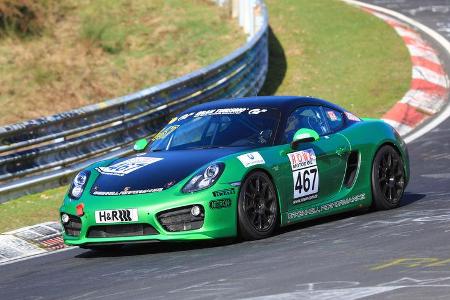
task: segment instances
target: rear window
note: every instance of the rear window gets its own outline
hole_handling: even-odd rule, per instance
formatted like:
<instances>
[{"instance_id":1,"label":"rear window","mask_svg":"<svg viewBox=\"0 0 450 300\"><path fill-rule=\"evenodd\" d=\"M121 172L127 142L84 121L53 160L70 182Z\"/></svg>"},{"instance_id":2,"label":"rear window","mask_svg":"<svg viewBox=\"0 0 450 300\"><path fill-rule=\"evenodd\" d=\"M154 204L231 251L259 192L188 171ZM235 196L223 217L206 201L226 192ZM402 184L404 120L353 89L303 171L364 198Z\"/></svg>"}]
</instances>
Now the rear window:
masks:
<instances>
[{"instance_id":1,"label":"rear window","mask_svg":"<svg viewBox=\"0 0 450 300\"><path fill-rule=\"evenodd\" d=\"M361 120L360 118L349 112L345 112L345 115L347 119L348 120L352 122L360 122Z\"/></svg>"}]
</instances>

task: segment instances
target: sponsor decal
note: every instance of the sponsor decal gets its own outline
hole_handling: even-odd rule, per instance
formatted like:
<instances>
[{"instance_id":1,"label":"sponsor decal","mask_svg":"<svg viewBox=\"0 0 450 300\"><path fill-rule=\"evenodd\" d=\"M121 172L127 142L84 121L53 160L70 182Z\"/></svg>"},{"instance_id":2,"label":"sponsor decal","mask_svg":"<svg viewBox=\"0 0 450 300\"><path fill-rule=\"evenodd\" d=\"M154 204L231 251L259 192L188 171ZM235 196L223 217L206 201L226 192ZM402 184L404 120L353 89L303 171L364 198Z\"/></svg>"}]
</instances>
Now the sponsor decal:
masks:
<instances>
[{"instance_id":1,"label":"sponsor decal","mask_svg":"<svg viewBox=\"0 0 450 300\"><path fill-rule=\"evenodd\" d=\"M215 191L212 192L212 193L214 197L219 197L229 195L235 194L235 188L230 188L221 190Z\"/></svg>"},{"instance_id":2,"label":"sponsor decal","mask_svg":"<svg viewBox=\"0 0 450 300\"><path fill-rule=\"evenodd\" d=\"M167 189L173 186L176 182L175 180L168 182L164 187L164 189Z\"/></svg>"},{"instance_id":3,"label":"sponsor decal","mask_svg":"<svg viewBox=\"0 0 450 300\"><path fill-rule=\"evenodd\" d=\"M300 151L287 154L291 164L291 168L293 172L293 184L294 188L293 199L294 199L293 204L298 204L309 200L318 199L319 181L319 174L317 165L316 156L313 149L308 149Z\"/></svg>"},{"instance_id":4,"label":"sponsor decal","mask_svg":"<svg viewBox=\"0 0 450 300\"><path fill-rule=\"evenodd\" d=\"M333 209L353 203L362 201L366 199L366 193L362 193L357 195L326 204L314 207L309 208L304 210L300 210L293 212L289 212L288 215L288 221L301 217L306 217L304 216L319 214Z\"/></svg>"},{"instance_id":5,"label":"sponsor decal","mask_svg":"<svg viewBox=\"0 0 450 300\"><path fill-rule=\"evenodd\" d=\"M361 119L349 112L345 112L346 117L350 120L353 121L359 121L357 122L361 121Z\"/></svg>"},{"instance_id":6,"label":"sponsor decal","mask_svg":"<svg viewBox=\"0 0 450 300\"><path fill-rule=\"evenodd\" d=\"M121 222L125 222L138 221L138 214L137 209L119 209L117 210L105 210L95 211L95 217L96 223L106 223Z\"/></svg>"},{"instance_id":7,"label":"sponsor decal","mask_svg":"<svg viewBox=\"0 0 450 300\"><path fill-rule=\"evenodd\" d=\"M220 199L218 200L213 200L209 202L209 207L212 209L217 209L226 208L231 206L231 199Z\"/></svg>"},{"instance_id":8,"label":"sponsor decal","mask_svg":"<svg viewBox=\"0 0 450 300\"><path fill-rule=\"evenodd\" d=\"M237 157L246 168L256 165L261 164L265 164L265 162L263 158L260 154L259 152L252 152L250 153L244 154Z\"/></svg>"},{"instance_id":9,"label":"sponsor decal","mask_svg":"<svg viewBox=\"0 0 450 300\"><path fill-rule=\"evenodd\" d=\"M312 166L316 165L316 156L313 149L306 149L308 150L299 151L291 153L288 153L288 156L291 163L291 166L292 170L297 170L303 168Z\"/></svg>"},{"instance_id":10,"label":"sponsor decal","mask_svg":"<svg viewBox=\"0 0 450 300\"><path fill-rule=\"evenodd\" d=\"M317 193L309 196L307 196L302 198L294 199L293 204L297 204L311 200L317 199L318 198L318 194Z\"/></svg>"},{"instance_id":11,"label":"sponsor decal","mask_svg":"<svg viewBox=\"0 0 450 300\"><path fill-rule=\"evenodd\" d=\"M250 114L258 114L263 113L268 111L267 109L261 108L252 109L240 107L234 107L230 108L225 108L206 110L195 112L185 114L179 117L177 120L180 121L184 120L190 117L195 117L193 118L201 117L217 115L236 115L241 114L247 111L249 115ZM171 120L171 122L169 124L173 122Z\"/></svg>"},{"instance_id":12,"label":"sponsor decal","mask_svg":"<svg viewBox=\"0 0 450 300\"><path fill-rule=\"evenodd\" d=\"M194 114L195 113L189 113L185 114L179 117L178 120L181 121L186 119Z\"/></svg>"},{"instance_id":13,"label":"sponsor decal","mask_svg":"<svg viewBox=\"0 0 450 300\"><path fill-rule=\"evenodd\" d=\"M334 111L327 111L327 114L329 118L331 121L335 121L338 120L338 119Z\"/></svg>"},{"instance_id":14,"label":"sponsor decal","mask_svg":"<svg viewBox=\"0 0 450 300\"><path fill-rule=\"evenodd\" d=\"M155 140L162 139L174 132L179 126L180 125L172 125L174 126L170 126L166 128L165 128L162 130L152 138L153 142Z\"/></svg>"},{"instance_id":15,"label":"sponsor decal","mask_svg":"<svg viewBox=\"0 0 450 300\"><path fill-rule=\"evenodd\" d=\"M224 108L222 109L217 109L202 111L197 112L194 116L195 117L200 117L214 115L227 115L240 114L249 109L247 108Z\"/></svg>"},{"instance_id":16,"label":"sponsor decal","mask_svg":"<svg viewBox=\"0 0 450 300\"><path fill-rule=\"evenodd\" d=\"M134 157L106 167L97 167L96 170L100 173L104 175L124 176L137 170L143 167L154 163L159 161L164 158L148 157Z\"/></svg>"},{"instance_id":17,"label":"sponsor decal","mask_svg":"<svg viewBox=\"0 0 450 300\"><path fill-rule=\"evenodd\" d=\"M258 114L262 113L267 112L267 109L261 109L257 108L259 109L253 109L249 110L248 114Z\"/></svg>"},{"instance_id":18,"label":"sponsor decal","mask_svg":"<svg viewBox=\"0 0 450 300\"><path fill-rule=\"evenodd\" d=\"M131 191L126 188L122 191L118 192L109 192L97 191L95 187L94 190L92 193L93 195L106 196L128 195L133 195L140 194L151 193L160 192L164 190L164 188L147 189L141 190L131 190Z\"/></svg>"}]
</instances>

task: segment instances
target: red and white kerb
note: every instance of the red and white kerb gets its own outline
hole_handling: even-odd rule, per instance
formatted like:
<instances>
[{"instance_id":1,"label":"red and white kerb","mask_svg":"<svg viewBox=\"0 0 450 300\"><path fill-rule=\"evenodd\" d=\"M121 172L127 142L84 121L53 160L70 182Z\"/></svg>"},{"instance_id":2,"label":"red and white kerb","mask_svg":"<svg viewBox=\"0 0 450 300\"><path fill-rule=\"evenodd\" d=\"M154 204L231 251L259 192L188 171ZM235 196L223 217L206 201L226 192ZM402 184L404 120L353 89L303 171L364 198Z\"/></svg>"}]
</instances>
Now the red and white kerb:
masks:
<instances>
[{"instance_id":1,"label":"red and white kerb","mask_svg":"<svg viewBox=\"0 0 450 300\"><path fill-rule=\"evenodd\" d=\"M395 19L368 9L363 9L382 19L387 23L394 28L397 33L402 37L411 56L412 66L412 78L410 90L405 95L402 99L398 102L383 116L383 120L392 125L401 135L405 135L432 115L438 112L445 105L449 89L449 81L436 52L417 32L405 24Z\"/></svg>"}]
</instances>

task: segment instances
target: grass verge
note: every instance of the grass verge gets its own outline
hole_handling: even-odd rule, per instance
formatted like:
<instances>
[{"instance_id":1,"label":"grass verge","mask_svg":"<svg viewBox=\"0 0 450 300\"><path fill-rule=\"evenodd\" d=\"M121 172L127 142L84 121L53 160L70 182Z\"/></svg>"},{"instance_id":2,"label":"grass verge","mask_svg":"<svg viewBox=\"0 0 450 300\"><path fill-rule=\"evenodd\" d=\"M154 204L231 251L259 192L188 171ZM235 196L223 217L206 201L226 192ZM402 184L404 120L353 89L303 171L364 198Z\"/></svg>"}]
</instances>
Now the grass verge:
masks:
<instances>
[{"instance_id":1,"label":"grass verge","mask_svg":"<svg viewBox=\"0 0 450 300\"><path fill-rule=\"evenodd\" d=\"M207 65L229 53L245 42L245 36L235 21L230 18L226 10L207 0L190 0L186 1L172 0L63 0L13 0L18 3L39 4L42 27L38 34L32 35L15 34L13 30L9 30L7 35L0 35L0 105L4 113L0 114L0 125L36 118L68 110L130 93L180 76ZM2 3L6 0L0 0L0 22Z\"/></svg>"},{"instance_id":2,"label":"grass verge","mask_svg":"<svg viewBox=\"0 0 450 300\"><path fill-rule=\"evenodd\" d=\"M68 187L61 187L54 189L48 190L44 192L36 194L24 196L5 203L0 204L0 233L11 230L48 221L58 221L59 217L58 209L61 204Z\"/></svg>"},{"instance_id":3,"label":"grass verge","mask_svg":"<svg viewBox=\"0 0 450 300\"><path fill-rule=\"evenodd\" d=\"M269 68L270 73L262 94L312 95L332 101L362 116L379 117L404 95L409 88L411 77L411 64L409 54L402 40L389 25L377 18L356 8L336 0L287 0L283 1L267 0L272 31L271 40L271 60Z\"/></svg>"}]
</instances>

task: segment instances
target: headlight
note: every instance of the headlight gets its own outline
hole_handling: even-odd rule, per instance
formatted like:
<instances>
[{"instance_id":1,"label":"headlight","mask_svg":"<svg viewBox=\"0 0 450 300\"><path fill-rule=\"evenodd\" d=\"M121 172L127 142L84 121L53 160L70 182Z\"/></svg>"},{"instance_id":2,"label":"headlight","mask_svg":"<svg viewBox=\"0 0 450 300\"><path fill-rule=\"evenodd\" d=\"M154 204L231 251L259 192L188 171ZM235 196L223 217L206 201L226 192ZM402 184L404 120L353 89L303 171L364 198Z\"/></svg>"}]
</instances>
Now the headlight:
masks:
<instances>
[{"instance_id":1,"label":"headlight","mask_svg":"<svg viewBox=\"0 0 450 300\"><path fill-rule=\"evenodd\" d=\"M211 187L218 179L222 173L224 169L225 165L222 163L215 163L196 173L185 185L182 190L183 193L190 193L205 189Z\"/></svg>"},{"instance_id":2,"label":"headlight","mask_svg":"<svg viewBox=\"0 0 450 300\"><path fill-rule=\"evenodd\" d=\"M90 175L90 171L80 171L75 177L69 190L69 197L73 199L78 200L81 196L88 181Z\"/></svg>"}]
</instances>

